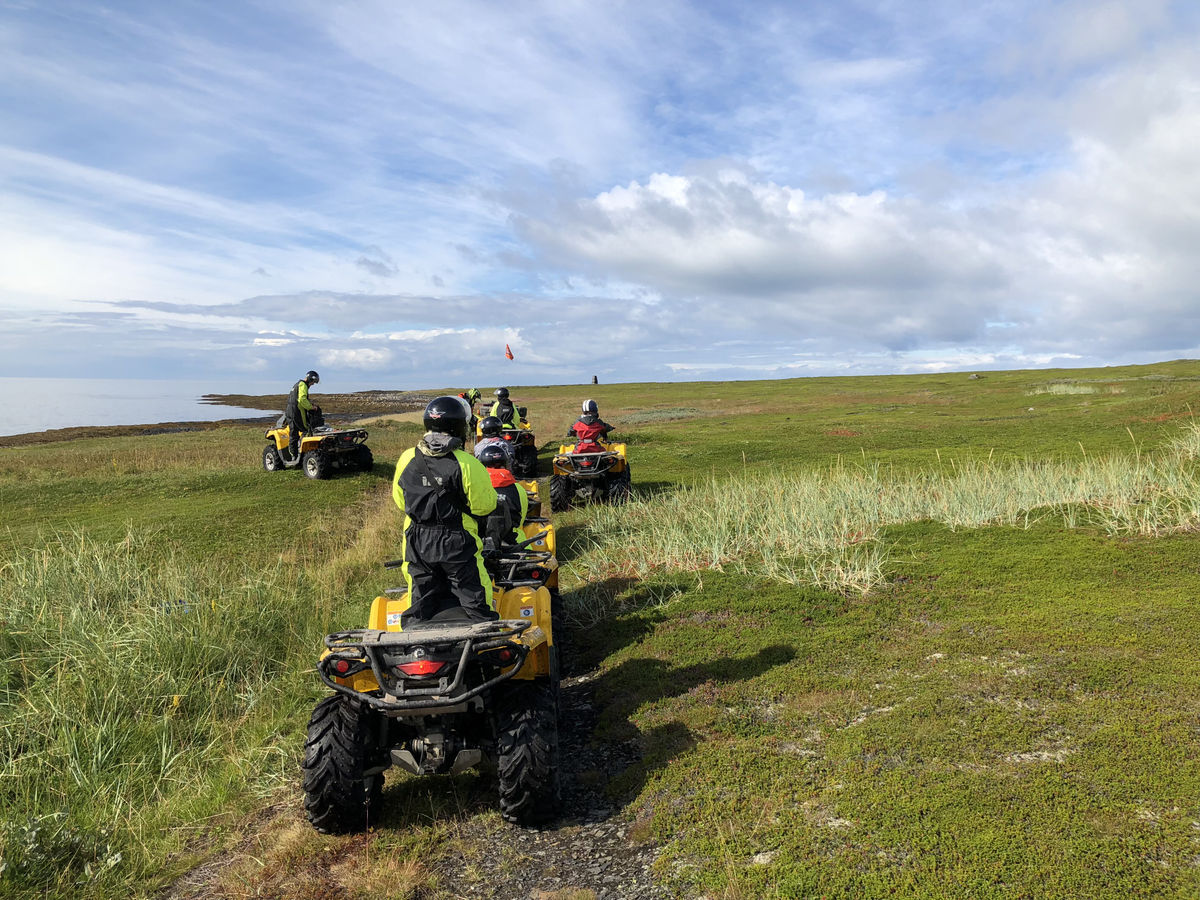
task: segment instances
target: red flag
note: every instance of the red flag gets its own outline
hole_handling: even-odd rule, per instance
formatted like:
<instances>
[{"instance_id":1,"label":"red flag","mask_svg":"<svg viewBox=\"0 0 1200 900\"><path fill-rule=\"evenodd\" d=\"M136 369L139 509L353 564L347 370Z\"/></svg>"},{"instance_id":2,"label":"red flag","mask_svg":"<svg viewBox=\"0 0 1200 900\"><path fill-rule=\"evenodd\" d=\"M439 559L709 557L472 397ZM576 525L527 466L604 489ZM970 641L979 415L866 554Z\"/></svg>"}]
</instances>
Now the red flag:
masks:
<instances>
[{"instance_id":1,"label":"red flag","mask_svg":"<svg viewBox=\"0 0 1200 900\"><path fill-rule=\"evenodd\" d=\"M505 349L505 354L506 358L510 360L514 360L514 356L508 344L506 342Z\"/></svg>"}]
</instances>

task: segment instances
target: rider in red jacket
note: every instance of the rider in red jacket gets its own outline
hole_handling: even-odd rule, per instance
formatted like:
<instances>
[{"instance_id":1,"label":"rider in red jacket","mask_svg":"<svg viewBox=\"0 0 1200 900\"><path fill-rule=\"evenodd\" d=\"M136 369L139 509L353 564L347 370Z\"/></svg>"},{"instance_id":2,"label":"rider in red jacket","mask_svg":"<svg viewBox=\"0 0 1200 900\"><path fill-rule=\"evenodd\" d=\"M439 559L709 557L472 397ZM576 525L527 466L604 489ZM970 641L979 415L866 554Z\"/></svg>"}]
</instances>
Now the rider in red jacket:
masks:
<instances>
[{"instance_id":1,"label":"rider in red jacket","mask_svg":"<svg viewBox=\"0 0 1200 900\"><path fill-rule=\"evenodd\" d=\"M598 452L603 449L599 442L607 439L613 427L599 418L598 406L594 400L588 399L582 403L582 413L578 421L568 429L567 437L577 439L576 452Z\"/></svg>"}]
</instances>

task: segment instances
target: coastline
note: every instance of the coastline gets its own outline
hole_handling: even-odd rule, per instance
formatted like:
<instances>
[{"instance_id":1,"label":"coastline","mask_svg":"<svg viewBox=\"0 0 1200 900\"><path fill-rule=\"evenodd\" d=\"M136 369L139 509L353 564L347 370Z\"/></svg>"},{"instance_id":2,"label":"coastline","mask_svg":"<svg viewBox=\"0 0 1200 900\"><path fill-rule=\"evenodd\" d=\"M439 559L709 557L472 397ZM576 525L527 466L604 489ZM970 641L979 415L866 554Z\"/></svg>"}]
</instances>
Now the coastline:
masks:
<instances>
[{"instance_id":1,"label":"coastline","mask_svg":"<svg viewBox=\"0 0 1200 900\"><path fill-rule=\"evenodd\" d=\"M0 449L54 443L91 438L153 435L212 430L217 428L235 426L269 427L277 420L287 401L286 395L205 394L199 402L208 406L226 406L263 411L264 415L213 420L186 420L130 425L101 425L68 427L0 436ZM435 393L372 390L345 394L319 394L314 397L332 422L365 416L403 413L421 409Z\"/></svg>"}]
</instances>

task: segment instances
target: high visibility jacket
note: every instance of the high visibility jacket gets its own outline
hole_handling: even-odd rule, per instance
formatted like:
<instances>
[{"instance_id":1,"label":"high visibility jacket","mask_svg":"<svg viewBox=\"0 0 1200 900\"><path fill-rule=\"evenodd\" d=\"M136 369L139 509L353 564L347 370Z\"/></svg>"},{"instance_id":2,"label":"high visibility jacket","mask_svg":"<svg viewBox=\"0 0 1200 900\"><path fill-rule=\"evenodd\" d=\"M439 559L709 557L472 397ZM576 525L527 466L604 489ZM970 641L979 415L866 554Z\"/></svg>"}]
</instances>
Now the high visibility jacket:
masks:
<instances>
[{"instance_id":1,"label":"high visibility jacket","mask_svg":"<svg viewBox=\"0 0 1200 900\"><path fill-rule=\"evenodd\" d=\"M412 524L450 529L460 528L475 538L476 545L480 546L476 519L495 510L497 499L486 468L472 455L456 447L429 446L424 439L418 446L405 451L396 466L393 484L393 500L405 514L404 530Z\"/></svg>"},{"instance_id":2,"label":"high visibility jacket","mask_svg":"<svg viewBox=\"0 0 1200 900\"><path fill-rule=\"evenodd\" d=\"M457 604L477 618L495 617L491 582L484 563L478 523L495 508L498 499L483 464L461 449L461 442L438 433L428 433L417 446L404 452L396 466L393 487L393 500L404 513L403 573L408 587L408 608L402 613L401 628L415 621L426 621L442 610Z\"/></svg>"},{"instance_id":3,"label":"high visibility jacket","mask_svg":"<svg viewBox=\"0 0 1200 900\"><path fill-rule=\"evenodd\" d=\"M504 428L515 428L517 425L516 418L517 418L515 406L510 400L498 400L491 406L490 415L494 416L500 420Z\"/></svg>"},{"instance_id":4,"label":"high visibility jacket","mask_svg":"<svg viewBox=\"0 0 1200 900\"><path fill-rule=\"evenodd\" d=\"M308 418L308 412L313 409L314 405L309 398L309 386L305 380L301 379L291 389L285 414L288 419L301 423L307 430Z\"/></svg>"}]
</instances>

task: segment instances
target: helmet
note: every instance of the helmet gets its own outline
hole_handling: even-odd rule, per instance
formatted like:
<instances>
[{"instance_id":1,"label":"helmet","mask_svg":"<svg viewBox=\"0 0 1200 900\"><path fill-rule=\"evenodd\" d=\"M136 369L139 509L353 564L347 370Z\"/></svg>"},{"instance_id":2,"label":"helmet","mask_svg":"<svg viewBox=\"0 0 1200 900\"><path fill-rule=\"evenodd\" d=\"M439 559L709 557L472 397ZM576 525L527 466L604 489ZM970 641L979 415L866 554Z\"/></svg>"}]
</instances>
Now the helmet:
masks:
<instances>
[{"instance_id":1,"label":"helmet","mask_svg":"<svg viewBox=\"0 0 1200 900\"><path fill-rule=\"evenodd\" d=\"M465 397L460 395L456 398L463 407L467 418L468 422L473 414L471 405Z\"/></svg>"},{"instance_id":2,"label":"helmet","mask_svg":"<svg viewBox=\"0 0 1200 900\"><path fill-rule=\"evenodd\" d=\"M498 389L494 392L496 397L501 400L505 400L509 398L509 393L508 389L503 387Z\"/></svg>"},{"instance_id":3,"label":"helmet","mask_svg":"<svg viewBox=\"0 0 1200 900\"><path fill-rule=\"evenodd\" d=\"M582 414L587 415L598 416L598 404L592 399L587 399L582 404Z\"/></svg>"},{"instance_id":4,"label":"helmet","mask_svg":"<svg viewBox=\"0 0 1200 900\"><path fill-rule=\"evenodd\" d=\"M427 431L447 434L466 441L469 416L459 398L451 396L442 396L431 400L424 411L423 424Z\"/></svg>"},{"instance_id":5,"label":"helmet","mask_svg":"<svg viewBox=\"0 0 1200 900\"><path fill-rule=\"evenodd\" d=\"M488 437L494 437L499 436L502 426L500 419L494 416L486 416L480 422L480 431L483 436Z\"/></svg>"},{"instance_id":6,"label":"helmet","mask_svg":"<svg viewBox=\"0 0 1200 900\"><path fill-rule=\"evenodd\" d=\"M319 383L320 380L319 375L315 370L310 370L305 375L304 379L309 385Z\"/></svg>"},{"instance_id":7,"label":"helmet","mask_svg":"<svg viewBox=\"0 0 1200 900\"><path fill-rule=\"evenodd\" d=\"M486 468L508 468L508 457L501 445L493 444L482 448L479 452L479 460Z\"/></svg>"}]
</instances>

